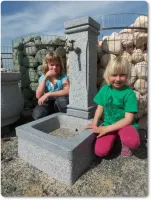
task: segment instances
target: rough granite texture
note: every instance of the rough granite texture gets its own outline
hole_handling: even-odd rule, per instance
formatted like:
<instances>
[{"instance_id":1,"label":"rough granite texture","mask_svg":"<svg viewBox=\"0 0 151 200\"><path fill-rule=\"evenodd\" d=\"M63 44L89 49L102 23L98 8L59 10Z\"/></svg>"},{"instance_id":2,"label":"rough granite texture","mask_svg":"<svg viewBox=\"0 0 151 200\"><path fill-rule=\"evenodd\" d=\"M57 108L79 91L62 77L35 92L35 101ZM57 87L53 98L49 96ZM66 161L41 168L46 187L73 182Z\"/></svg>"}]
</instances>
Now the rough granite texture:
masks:
<instances>
[{"instance_id":1,"label":"rough granite texture","mask_svg":"<svg viewBox=\"0 0 151 200\"><path fill-rule=\"evenodd\" d=\"M75 20L66 21L64 24L65 29L69 29L80 26L86 25L90 25L97 29L100 29L100 24L98 24L95 20L90 17L80 17L82 18L73 19Z\"/></svg>"},{"instance_id":2,"label":"rough granite texture","mask_svg":"<svg viewBox=\"0 0 151 200\"><path fill-rule=\"evenodd\" d=\"M70 89L69 103L67 111L68 114L71 115L83 118L88 119L92 118L96 106L93 101L93 99L97 92L96 85L96 79L97 69L93 66L97 66L97 50L96 46L97 46L98 37L100 26L96 21L89 17L81 18L67 22L65 22L65 31L68 41L73 40L75 41L73 45L74 49L79 48L80 50L80 54L78 54L74 51L69 51L69 58L71 67L69 72L70 82L71 82Z\"/></svg>"},{"instance_id":3,"label":"rough granite texture","mask_svg":"<svg viewBox=\"0 0 151 200\"><path fill-rule=\"evenodd\" d=\"M61 113L57 113L38 120L25 124L16 128L16 134L18 137L18 151L19 157L29 163L51 176L64 183L68 185L74 184L81 174L89 165L93 161L95 157L93 151L93 146L95 138L94 134L92 134L90 130L84 130L84 128L87 124L91 123L91 120L88 120L71 116ZM55 131L53 130L58 130L62 131L62 127L63 128L67 127L71 132L80 133L70 137L61 137L54 135L50 135Z\"/></svg>"}]
</instances>

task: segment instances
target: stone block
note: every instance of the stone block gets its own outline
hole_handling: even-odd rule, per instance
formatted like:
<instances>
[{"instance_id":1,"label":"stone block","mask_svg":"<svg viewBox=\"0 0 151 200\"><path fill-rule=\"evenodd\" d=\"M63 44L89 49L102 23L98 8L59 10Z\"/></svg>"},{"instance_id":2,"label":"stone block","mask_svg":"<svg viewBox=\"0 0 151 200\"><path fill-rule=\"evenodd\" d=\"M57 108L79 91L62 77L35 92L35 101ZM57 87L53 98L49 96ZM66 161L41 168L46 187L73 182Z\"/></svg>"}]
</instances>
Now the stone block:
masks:
<instances>
[{"instance_id":1,"label":"stone block","mask_svg":"<svg viewBox=\"0 0 151 200\"><path fill-rule=\"evenodd\" d=\"M67 109L67 114L73 116L85 119L92 119L94 115L96 107L94 105L93 110L87 111L74 109L73 107L73 109L69 107L69 109Z\"/></svg>"},{"instance_id":2,"label":"stone block","mask_svg":"<svg viewBox=\"0 0 151 200\"><path fill-rule=\"evenodd\" d=\"M46 173L50 176L65 184L70 185L74 184L75 182L82 173L90 164L95 157L93 150L94 143L95 137L90 130L84 130L84 127L92 120L88 120L71 116L61 113L57 113L23 125L16 128L16 133L18 137L18 153L21 158L32 165Z\"/></svg>"}]
</instances>

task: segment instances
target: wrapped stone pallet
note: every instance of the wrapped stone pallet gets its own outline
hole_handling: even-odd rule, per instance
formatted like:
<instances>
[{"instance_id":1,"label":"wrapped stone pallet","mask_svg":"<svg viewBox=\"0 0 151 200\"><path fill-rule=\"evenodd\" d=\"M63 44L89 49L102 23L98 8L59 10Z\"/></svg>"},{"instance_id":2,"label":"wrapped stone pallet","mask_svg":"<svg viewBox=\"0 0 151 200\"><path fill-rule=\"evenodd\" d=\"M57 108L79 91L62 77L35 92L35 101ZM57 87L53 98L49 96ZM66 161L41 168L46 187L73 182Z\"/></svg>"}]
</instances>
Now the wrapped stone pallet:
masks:
<instances>
[{"instance_id":1,"label":"wrapped stone pallet","mask_svg":"<svg viewBox=\"0 0 151 200\"><path fill-rule=\"evenodd\" d=\"M102 41L98 41L97 58L98 61L97 66L97 86L99 87L105 84L105 82L103 79L103 73L106 67L111 60L112 63L112 59L119 55L120 55L128 60L130 64L131 68L131 78L129 84L131 88L135 91L138 102L138 106L139 110L135 117L138 121L142 116L147 114L147 102L148 92L147 90L148 86L147 82L148 68L147 44L148 38L147 27L148 29L148 18L145 16L139 16L131 26L130 24L130 30L129 28L122 30L118 33L113 32L110 36L103 36ZM147 28L145 29L140 29L142 28Z\"/></svg>"},{"instance_id":2,"label":"wrapped stone pallet","mask_svg":"<svg viewBox=\"0 0 151 200\"><path fill-rule=\"evenodd\" d=\"M20 71L21 73L21 80L20 85L19 83L24 99L24 107L26 108L30 108L34 107L37 103L37 100L35 96L35 92L38 85L38 82L39 78L42 74L42 66L43 60L46 55L49 51L56 51L62 58L64 63L63 63L65 68L66 66L66 53L64 48L65 44L65 40L62 40L58 37L54 39L50 40L44 40L39 36L29 36L25 38L18 38L13 41L13 58L14 70L16 71Z\"/></svg>"}]
</instances>

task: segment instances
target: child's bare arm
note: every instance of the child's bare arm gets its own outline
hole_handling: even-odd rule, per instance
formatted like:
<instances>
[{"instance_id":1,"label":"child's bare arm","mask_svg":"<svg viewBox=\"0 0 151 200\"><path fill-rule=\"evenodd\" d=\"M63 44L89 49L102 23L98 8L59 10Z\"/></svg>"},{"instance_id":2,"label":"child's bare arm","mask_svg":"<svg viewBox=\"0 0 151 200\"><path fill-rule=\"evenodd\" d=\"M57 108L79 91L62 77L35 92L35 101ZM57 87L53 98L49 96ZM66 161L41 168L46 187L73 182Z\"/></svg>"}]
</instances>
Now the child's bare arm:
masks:
<instances>
[{"instance_id":1,"label":"child's bare arm","mask_svg":"<svg viewBox=\"0 0 151 200\"><path fill-rule=\"evenodd\" d=\"M98 122L98 121L101 117L103 113L103 106L98 105L98 106L95 112L94 118L91 124L89 124L84 128L87 129L91 129L96 126L97 126Z\"/></svg>"},{"instance_id":2,"label":"child's bare arm","mask_svg":"<svg viewBox=\"0 0 151 200\"><path fill-rule=\"evenodd\" d=\"M46 79L44 78L45 79L41 82L39 84L36 90L36 98L38 99L42 96L44 95L45 89Z\"/></svg>"},{"instance_id":3,"label":"child's bare arm","mask_svg":"<svg viewBox=\"0 0 151 200\"><path fill-rule=\"evenodd\" d=\"M65 80L63 83L63 89L58 91L50 92L47 93L47 96L49 97L53 97L56 96L54 97L64 96L68 96L69 94L69 89L70 85L69 80Z\"/></svg>"},{"instance_id":4,"label":"child's bare arm","mask_svg":"<svg viewBox=\"0 0 151 200\"><path fill-rule=\"evenodd\" d=\"M125 113L125 117L114 124L108 126L104 126L98 127L93 130L95 133L99 133L98 137L102 137L101 136L106 134L110 132L118 130L126 126L131 125L134 119L134 113Z\"/></svg>"},{"instance_id":5,"label":"child's bare arm","mask_svg":"<svg viewBox=\"0 0 151 200\"><path fill-rule=\"evenodd\" d=\"M125 113L125 118L124 118L120 120L114 124L108 126L108 132L115 131L120 129L126 126L131 125L134 119L134 113Z\"/></svg>"},{"instance_id":6,"label":"child's bare arm","mask_svg":"<svg viewBox=\"0 0 151 200\"><path fill-rule=\"evenodd\" d=\"M67 80L65 80L63 84L63 89L58 91L53 92L49 92L41 96L38 101L38 104L41 105L50 97L54 97L65 96L69 95L69 81Z\"/></svg>"}]
</instances>

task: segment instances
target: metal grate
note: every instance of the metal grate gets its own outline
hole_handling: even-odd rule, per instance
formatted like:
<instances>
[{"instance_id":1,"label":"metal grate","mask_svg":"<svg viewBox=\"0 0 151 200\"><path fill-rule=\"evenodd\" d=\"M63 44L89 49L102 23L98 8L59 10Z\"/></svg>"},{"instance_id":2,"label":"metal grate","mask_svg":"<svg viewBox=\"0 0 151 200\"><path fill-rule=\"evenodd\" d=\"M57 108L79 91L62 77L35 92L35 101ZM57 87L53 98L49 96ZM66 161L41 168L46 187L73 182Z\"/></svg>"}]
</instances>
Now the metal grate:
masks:
<instances>
[{"instance_id":1,"label":"metal grate","mask_svg":"<svg viewBox=\"0 0 151 200\"><path fill-rule=\"evenodd\" d=\"M139 111L136 116L136 119L140 119L143 115L147 114L147 93L148 95L147 86L147 82L148 58L147 45L148 45L147 41L148 35L147 36L148 26L148 22L146 19L147 15L138 13L118 13L120 14L101 15L95 17L96 21L100 24L100 34L98 38L100 44L98 56L98 67L100 74L100 80L102 81L104 70L113 56L121 55L121 56L126 58L131 64L131 75L130 86L136 94L138 102ZM120 46L120 42L122 45L122 47L116 48ZM102 86L103 82L98 83ZM140 15L141 17L141 22L140 19Z\"/></svg>"},{"instance_id":2,"label":"metal grate","mask_svg":"<svg viewBox=\"0 0 151 200\"><path fill-rule=\"evenodd\" d=\"M50 47L48 46L53 46L53 44L48 44L47 41L55 40L55 39L59 38L61 40L65 41L65 36L50 35L48 34L41 33L37 33L35 34L29 34L22 37L18 37L13 40L12 41L12 47L10 46L2 46L1 49L1 67L2 67L8 70L11 69L11 70L14 69L13 52L15 49L14 44L19 42L21 39L22 38L26 38L30 36L28 35L32 36L35 36L36 37L40 36L42 41L43 41L43 44L39 45L42 47L46 47L44 46ZM59 46L64 46L60 44L59 44ZM38 48L38 43L37 46ZM54 46L55 48L55 45Z\"/></svg>"},{"instance_id":3,"label":"metal grate","mask_svg":"<svg viewBox=\"0 0 151 200\"><path fill-rule=\"evenodd\" d=\"M146 14L134 13L119 13L117 14L111 14L95 16L94 18L100 25L100 33L99 39L103 39L101 38L105 35L110 35L114 30L114 32L118 32L122 29L140 29L147 30L147 28L145 27L134 27L132 26L130 27L131 24L133 24L137 17L142 16L147 16Z\"/></svg>"},{"instance_id":4,"label":"metal grate","mask_svg":"<svg viewBox=\"0 0 151 200\"><path fill-rule=\"evenodd\" d=\"M13 60L12 51L12 47L8 46L2 46L1 51L2 51L1 56L1 67L8 69L13 69Z\"/></svg>"}]
</instances>

